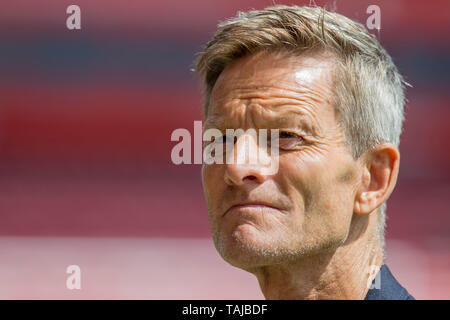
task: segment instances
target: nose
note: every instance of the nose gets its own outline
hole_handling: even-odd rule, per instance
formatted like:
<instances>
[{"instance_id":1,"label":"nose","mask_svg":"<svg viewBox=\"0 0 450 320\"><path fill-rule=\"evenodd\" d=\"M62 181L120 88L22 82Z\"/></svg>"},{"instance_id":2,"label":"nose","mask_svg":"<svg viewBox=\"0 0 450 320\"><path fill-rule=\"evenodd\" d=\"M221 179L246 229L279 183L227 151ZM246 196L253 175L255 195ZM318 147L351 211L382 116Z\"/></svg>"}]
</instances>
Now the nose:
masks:
<instances>
[{"instance_id":1,"label":"nose","mask_svg":"<svg viewBox=\"0 0 450 320\"><path fill-rule=\"evenodd\" d=\"M231 151L232 151L230 155L227 154L227 160L225 165L226 167L224 176L225 182L229 185L242 185L250 181L260 184L264 182L268 177L266 165L261 161L261 157L258 156L266 151L260 147L252 135L244 134L238 138Z\"/></svg>"}]
</instances>

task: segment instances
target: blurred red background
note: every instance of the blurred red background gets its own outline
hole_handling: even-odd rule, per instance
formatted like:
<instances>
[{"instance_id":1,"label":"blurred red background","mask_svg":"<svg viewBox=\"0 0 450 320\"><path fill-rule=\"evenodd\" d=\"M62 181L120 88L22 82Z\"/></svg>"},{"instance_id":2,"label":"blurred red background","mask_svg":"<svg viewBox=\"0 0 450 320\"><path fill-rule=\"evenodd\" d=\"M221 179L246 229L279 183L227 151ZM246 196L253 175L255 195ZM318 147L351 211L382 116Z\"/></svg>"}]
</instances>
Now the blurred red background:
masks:
<instances>
[{"instance_id":1,"label":"blurred red background","mask_svg":"<svg viewBox=\"0 0 450 320\"><path fill-rule=\"evenodd\" d=\"M176 128L187 128L192 132L194 120L201 120L201 99L199 82L192 71L194 58L216 30L216 24L240 11L272 5L272 0L192 1L146 1L76 0L81 9L81 30L70 31L66 27L66 8L74 2L43 0L39 1L3 0L0 4L0 298L222 298L227 299L262 298L256 279L242 271L232 268L220 259L212 245L200 179L200 165L172 165L170 152L175 143L170 141L170 135ZM449 79L450 75L450 2L444 0L426 4L420 1L337 1L315 1L365 24L368 6L375 3L381 7L381 30L377 35L413 88L408 88L405 125L400 147L401 157L400 176L395 190L388 203L387 258L394 274L417 299L450 298L450 165L450 150L446 145L450 137ZM79 264L83 273L82 291L65 289L65 268L70 264ZM309 4L309 1L276 1L277 4Z\"/></svg>"}]
</instances>

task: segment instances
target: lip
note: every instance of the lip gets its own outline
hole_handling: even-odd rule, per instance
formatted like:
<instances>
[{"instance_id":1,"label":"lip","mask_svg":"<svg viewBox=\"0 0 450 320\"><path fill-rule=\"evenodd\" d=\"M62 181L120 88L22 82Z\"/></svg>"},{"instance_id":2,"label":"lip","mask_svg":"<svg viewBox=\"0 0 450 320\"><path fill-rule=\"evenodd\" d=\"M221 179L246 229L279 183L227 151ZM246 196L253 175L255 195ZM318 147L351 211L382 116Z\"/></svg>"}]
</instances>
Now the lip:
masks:
<instances>
[{"instance_id":1,"label":"lip","mask_svg":"<svg viewBox=\"0 0 450 320\"><path fill-rule=\"evenodd\" d=\"M224 216L228 213L233 210L243 209L248 210L275 210L279 211L281 209L272 205L262 202L243 202L245 203L241 203L233 205L226 210L223 216Z\"/></svg>"}]
</instances>

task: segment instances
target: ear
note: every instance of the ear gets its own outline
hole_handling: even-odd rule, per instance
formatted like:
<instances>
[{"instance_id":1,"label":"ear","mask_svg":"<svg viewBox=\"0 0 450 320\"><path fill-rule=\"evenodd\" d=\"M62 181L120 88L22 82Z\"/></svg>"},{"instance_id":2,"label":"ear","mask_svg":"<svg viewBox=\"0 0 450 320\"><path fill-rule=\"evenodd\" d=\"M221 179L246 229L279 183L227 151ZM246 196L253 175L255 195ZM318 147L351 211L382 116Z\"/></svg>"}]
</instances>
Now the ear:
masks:
<instances>
[{"instance_id":1,"label":"ear","mask_svg":"<svg viewBox=\"0 0 450 320\"><path fill-rule=\"evenodd\" d=\"M392 143L382 143L367 151L361 158L363 162L362 169L363 167L361 183L356 195L354 207L354 213L361 215L365 215L369 214L379 207L384 202L389 198L396 184L399 169L400 155L398 150Z\"/></svg>"}]
</instances>

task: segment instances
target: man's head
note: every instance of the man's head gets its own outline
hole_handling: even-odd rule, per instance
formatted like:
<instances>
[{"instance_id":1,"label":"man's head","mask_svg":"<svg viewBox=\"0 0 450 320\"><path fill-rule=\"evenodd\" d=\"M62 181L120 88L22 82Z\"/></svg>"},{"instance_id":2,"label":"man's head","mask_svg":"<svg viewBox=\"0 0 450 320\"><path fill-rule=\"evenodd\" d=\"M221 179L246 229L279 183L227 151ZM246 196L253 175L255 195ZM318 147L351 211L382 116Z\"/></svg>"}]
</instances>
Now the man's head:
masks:
<instances>
[{"instance_id":1,"label":"man's head","mask_svg":"<svg viewBox=\"0 0 450 320\"><path fill-rule=\"evenodd\" d=\"M374 230L367 230L383 247L384 243L385 202L395 186L399 163L398 145L403 119L404 96L402 79L388 54L363 26L335 13L329 13L320 8L279 6L259 11L243 13L221 25L213 40L208 43L198 62L197 69L205 85L204 104L205 129L280 129L278 173L267 175L259 165L219 164L203 165L202 176L213 237L216 247L225 260L238 267L251 268L334 250L345 243L352 232L355 220L378 216ZM240 142L238 137L234 151L239 154Z\"/></svg>"}]
</instances>

